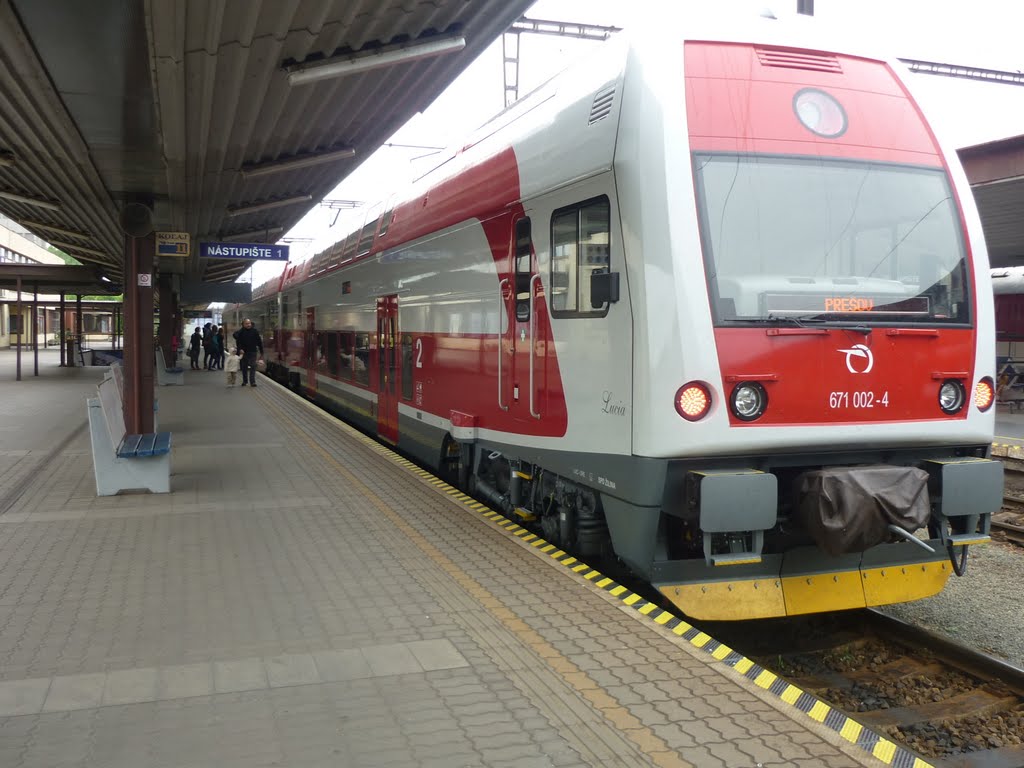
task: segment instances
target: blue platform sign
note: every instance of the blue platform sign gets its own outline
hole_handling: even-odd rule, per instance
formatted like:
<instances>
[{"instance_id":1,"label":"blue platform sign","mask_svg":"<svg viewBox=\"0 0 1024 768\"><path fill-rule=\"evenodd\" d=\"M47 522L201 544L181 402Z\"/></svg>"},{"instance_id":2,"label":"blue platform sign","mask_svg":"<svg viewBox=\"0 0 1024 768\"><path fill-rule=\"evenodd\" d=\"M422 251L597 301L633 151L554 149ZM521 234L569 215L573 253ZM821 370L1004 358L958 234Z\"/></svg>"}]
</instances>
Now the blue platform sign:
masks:
<instances>
[{"instance_id":1,"label":"blue platform sign","mask_svg":"<svg viewBox=\"0 0 1024 768\"><path fill-rule=\"evenodd\" d=\"M287 261L289 257L289 245L283 245L237 243L204 242L200 244L200 257L215 258L269 261Z\"/></svg>"}]
</instances>

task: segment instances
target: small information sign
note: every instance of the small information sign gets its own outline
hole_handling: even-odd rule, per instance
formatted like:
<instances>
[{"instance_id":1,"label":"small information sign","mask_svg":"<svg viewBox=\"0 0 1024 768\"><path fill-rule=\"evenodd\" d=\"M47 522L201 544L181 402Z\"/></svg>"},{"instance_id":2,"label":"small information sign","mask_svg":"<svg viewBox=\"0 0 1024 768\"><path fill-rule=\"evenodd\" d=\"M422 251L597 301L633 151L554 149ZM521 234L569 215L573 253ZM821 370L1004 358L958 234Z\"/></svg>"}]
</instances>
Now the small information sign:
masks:
<instances>
[{"instance_id":1,"label":"small information sign","mask_svg":"<svg viewBox=\"0 0 1024 768\"><path fill-rule=\"evenodd\" d=\"M200 257L246 260L274 261L287 261L289 257L289 245L263 244L212 242L201 242L200 247Z\"/></svg>"},{"instance_id":2,"label":"small information sign","mask_svg":"<svg viewBox=\"0 0 1024 768\"><path fill-rule=\"evenodd\" d=\"M156 252L158 256L179 257L188 257L190 254L190 234L186 232L158 232L155 233L156 243Z\"/></svg>"}]
</instances>

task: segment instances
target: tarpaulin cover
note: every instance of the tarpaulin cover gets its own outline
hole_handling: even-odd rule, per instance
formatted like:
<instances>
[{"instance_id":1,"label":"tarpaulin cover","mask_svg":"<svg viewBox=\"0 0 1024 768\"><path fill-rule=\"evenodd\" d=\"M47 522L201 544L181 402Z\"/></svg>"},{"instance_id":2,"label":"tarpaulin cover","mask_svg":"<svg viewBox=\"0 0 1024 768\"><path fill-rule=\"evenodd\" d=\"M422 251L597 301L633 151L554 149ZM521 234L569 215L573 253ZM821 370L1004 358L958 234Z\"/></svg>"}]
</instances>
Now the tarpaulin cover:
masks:
<instances>
[{"instance_id":1,"label":"tarpaulin cover","mask_svg":"<svg viewBox=\"0 0 1024 768\"><path fill-rule=\"evenodd\" d=\"M887 526L893 524L911 533L926 525L931 512L927 488L928 472L917 468L884 465L820 470L804 473L797 484L799 512L804 523L816 542L825 552L834 555L863 551L877 544L896 539Z\"/></svg>"}]
</instances>

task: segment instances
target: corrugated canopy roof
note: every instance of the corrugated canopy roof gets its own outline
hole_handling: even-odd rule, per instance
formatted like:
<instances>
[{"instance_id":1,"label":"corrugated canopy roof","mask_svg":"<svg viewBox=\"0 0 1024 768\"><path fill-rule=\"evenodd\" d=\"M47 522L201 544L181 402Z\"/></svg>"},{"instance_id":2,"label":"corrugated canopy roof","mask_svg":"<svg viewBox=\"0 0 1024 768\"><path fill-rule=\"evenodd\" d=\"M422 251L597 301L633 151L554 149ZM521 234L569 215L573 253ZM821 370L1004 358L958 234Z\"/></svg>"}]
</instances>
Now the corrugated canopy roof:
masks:
<instances>
[{"instance_id":1,"label":"corrugated canopy roof","mask_svg":"<svg viewBox=\"0 0 1024 768\"><path fill-rule=\"evenodd\" d=\"M978 207L990 260L992 267L1024 266L1024 135L964 148L958 151L973 192Z\"/></svg>"},{"instance_id":2,"label":"corrugated canopy roof","mask_svg":"<svg viewBox=\"0 0 1024 768\"><path fill-rule=\"evenodd\" d=\"M151 202L157 229L189 232L197 239L276 240L414 114L426 107L478 54L531 5L532 0L94 0L13 0L0 3L0 148L0 211L82 261L96 263L114 280L121 279L123 240L117 217L125 202ZM307 63L401 50L427 42L444 43L464 37L463 50L302 85L289 85L288 71ZM199 260L195 247L185 269L209 281L233 281L249 263ZM243 168L334 151L331 161L260 175L243 174Z\"/></svg>"}]
</instances>

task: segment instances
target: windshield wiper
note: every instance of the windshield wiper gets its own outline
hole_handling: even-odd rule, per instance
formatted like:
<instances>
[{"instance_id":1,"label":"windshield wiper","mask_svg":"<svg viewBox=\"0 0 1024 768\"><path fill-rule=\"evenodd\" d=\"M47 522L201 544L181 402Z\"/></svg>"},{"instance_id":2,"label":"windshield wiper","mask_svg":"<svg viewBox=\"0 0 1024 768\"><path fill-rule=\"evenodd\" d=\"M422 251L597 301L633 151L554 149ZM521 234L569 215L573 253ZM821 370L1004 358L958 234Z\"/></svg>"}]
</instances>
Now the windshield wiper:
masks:
<instances>
[{"instance_id":1,"label":"windshield wiper","mask_svg":"<svg viewBox=\"0 0 1024 768\"><path fill-rule=\"evenodd\" d=\"M766 317L746 318L725 318L728 322L751 323L767 325L784 324L799 327L825 327L851 331L867 335L873 331L869 325L833 320L823 317L819 314L811 315L780 315L770 314Z\"/></svg>"}]
</instances>

